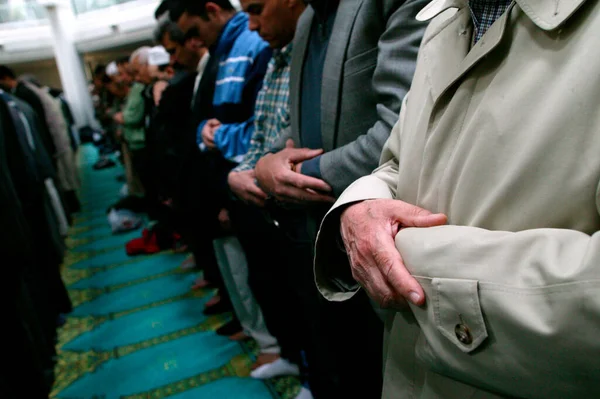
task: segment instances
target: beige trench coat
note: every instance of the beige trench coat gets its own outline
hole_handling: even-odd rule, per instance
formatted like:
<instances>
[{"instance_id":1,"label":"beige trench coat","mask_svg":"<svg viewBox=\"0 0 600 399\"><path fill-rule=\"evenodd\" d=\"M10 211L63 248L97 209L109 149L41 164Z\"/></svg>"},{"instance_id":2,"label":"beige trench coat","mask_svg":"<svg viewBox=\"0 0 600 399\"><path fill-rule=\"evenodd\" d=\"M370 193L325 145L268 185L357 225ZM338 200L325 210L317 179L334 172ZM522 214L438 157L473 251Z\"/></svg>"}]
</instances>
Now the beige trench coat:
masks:
<instances>
[{"instance_id":1,"label":"beige trench coat","mask_svg":"<svg viewBox=\"0 0 600 399\"><path fill-rule=\"evenodd\" d=\"M472 24L466 1L432 1L418 16L433 19L424 38L412 87L383 153L380 169L349 186L324 221L318 240L315 270L317 283L323 295L331 300L345 300L358 289L351 278L346 254L339 249L339 212L345 204L372 198L396 198L449 216L449 224L443 227L400 230L395 243L410 272L418 278L426 293L427 305L397 312L389 324L383 398L455 399L512 397L544 399L600 398L600 56L600 4L590 0L519 0L497 21L478 43L471 48Z\"/></svg>"}]
</instances>

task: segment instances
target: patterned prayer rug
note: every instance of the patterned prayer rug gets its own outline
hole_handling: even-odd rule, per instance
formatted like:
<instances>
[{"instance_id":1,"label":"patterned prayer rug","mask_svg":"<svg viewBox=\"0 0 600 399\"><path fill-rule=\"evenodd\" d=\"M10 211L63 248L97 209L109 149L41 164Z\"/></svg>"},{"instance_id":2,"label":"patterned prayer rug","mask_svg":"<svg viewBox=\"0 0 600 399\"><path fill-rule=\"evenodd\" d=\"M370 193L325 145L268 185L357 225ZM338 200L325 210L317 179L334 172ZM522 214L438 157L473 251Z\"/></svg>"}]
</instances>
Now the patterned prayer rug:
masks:
<instances>
[{"instance_id":1,"label":"patterned prayer rug","mask_svg":"<svg viewBox=\"0 0 600 399\"><path fill-rule=\"evenodd\" d=\"M167 252L147 256L127 257L124 246L128 240L141 236L139 231L112 236L106 217L106 208L117 200L121 184L115 177L123 172L121 166L97 171L91 168L97 157L97 150L87 144L80 149L82 180L82 212L77 216L67 241L69 249L63 268L63 276L75 308L59 332L58 359L55 384L51 397L57 399L155 399L163 398L182 399L293 399L301 389L297 378L278 378L263 382L248 377L257 349L253 342L239 344L213 332L231 318L229 314L207 317L202 314L203 305L214 293L209 290L191 291L190 287L197 274L178 268L186 255Z\"/></svg>"}]
</instances>

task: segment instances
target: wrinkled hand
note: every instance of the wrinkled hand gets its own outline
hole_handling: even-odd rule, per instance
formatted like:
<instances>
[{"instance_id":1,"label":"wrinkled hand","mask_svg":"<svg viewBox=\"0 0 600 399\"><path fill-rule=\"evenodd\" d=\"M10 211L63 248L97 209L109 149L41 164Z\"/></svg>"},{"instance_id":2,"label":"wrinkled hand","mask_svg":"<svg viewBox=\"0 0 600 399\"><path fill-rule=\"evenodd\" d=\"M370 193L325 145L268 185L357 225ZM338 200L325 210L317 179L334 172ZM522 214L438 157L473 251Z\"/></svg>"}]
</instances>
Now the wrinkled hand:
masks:
<instances>
[{"instance_id":1,"label":"wrinkled hand","mask_svg":"<svg viewBox=\"0 0 600 399\"><path fill-rule=\"evenodd\" d=\"M327 194L331 192L331 187L323 180L308 176L295 172L295 165L307 160L311 159L323 153L322 149L313 150L305 148L293 148L293 141L289 140L287 144L287 148L275 154L269 154L260 159L257 164L255 170L256 178L261 189L270 194L280 201L297 203L312 202L335 202L335 198Z\"/></svg>"},{"instance_id":2,"label":"wrinkled hand","mask_svg":"<svg viewBox=\"0 0 600 399\"><path fill-rule=\"evenodd\" d=\"M118 112L113 115L113 119L116 123L120 124L124 124L124 119L123 114L122 112Z\"/></svg>"},{"instance_id":3,"label":"wrinkled hand","mask_svg":"<svg viewBox=\"0 0 600 399\"><path fill-rule=\"evenodd\" d=\"M256 185L254 180L255 178L255 174L254 170L249 170L238 172L233 171L228 174L228 183L230 188L235 195L247 203L252 203L260 207L264 207L265 200L267 199L267 194Z\"/></svg>"},{"instance_id":4,"label":"wrinkled hand","mask_svg":"<svg viewBox=\"0 0 600 399\"><path fill-rule=\"evenodd\" d=\"M203 142L207 148L211 149L215 149L216 147L214 140L215 134L217 130L222 124L216 119L211 119L206 122L203 128L201 133Z\"/></svg>"},{"instance_id":5,"label":"wrinkled hand","mask_svg":"<svg viewBox=\"0 0 600 399\"><path fill-rule=\"evenodd\" d=\"M433 214L429 211L399 200L378 199L364 201L350 206L341 214L341 234L350 260L353 277L366 289L370 296L384 308L400 308L405 306L407 300L416 305L422 305L425 301L424 291L418 282L411 275L404 265L402 258L395 245L395 237L402 227L432 227L446 224L448 218L443 214Z\"/></svg>"}]
</instances>

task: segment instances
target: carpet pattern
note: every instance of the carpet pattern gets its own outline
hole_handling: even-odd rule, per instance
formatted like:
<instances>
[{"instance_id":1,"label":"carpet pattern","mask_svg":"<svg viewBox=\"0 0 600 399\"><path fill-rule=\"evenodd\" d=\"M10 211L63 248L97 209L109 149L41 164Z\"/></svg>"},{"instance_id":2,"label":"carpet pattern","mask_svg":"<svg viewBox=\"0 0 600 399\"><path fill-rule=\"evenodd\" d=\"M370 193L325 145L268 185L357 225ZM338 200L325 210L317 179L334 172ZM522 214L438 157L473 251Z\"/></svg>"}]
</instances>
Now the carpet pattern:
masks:
<instances>
[{"instance_id":1,"label":"carpet pattern","mask_svg":"<svg viewBox=\"0 0 600 399\"><path fill-rule=\"evenodd\" d=\"M163 398L182 399L210 398L215 399L293 399L301 389L298 379L289 377L260 381L248 377L257 349L254 342L237 343L213 332L231 318L229 314L207 317L202 314L203 305L214 293L210 290L191 291L190 287L197 275L179 268L186 255L169 252L131 258L126 255L124 245L128 240L141 236L139 231L112 236L105 214L106 208L117 199L121 185L115 177L123 171L120 167L96 171L91 168L97 157L96 148L87 144L79 151L83 186L80 194L83 209L74 222L67 243L69 249L63 267L63 277L75 308L59 331L58 358L55 383L51 397L57 399L155 399Z\"/></svg>"}]
</instances>

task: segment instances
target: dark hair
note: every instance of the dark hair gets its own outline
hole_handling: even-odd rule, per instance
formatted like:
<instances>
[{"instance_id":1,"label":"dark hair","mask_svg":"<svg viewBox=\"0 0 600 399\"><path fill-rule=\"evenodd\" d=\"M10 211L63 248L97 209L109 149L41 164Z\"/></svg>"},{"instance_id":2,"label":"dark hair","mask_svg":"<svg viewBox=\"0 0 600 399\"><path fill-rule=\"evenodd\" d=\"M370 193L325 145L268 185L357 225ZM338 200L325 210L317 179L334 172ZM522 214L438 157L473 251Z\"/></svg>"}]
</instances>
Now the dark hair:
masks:
<instances>
[{"instance_id":1,"label":"dark hair","mask_svg":"<svg viewBox=\"0 0 600 399\"><path fill-rule=\"evenodd\" d=\"M106 66L102 64L98 64L94 69L93 75L98 77L102 76L106 74Z\"/></svg>"},{"instance_id":2,"label":"dark hair","mask_svg":"<svg viewBox=\"0 0 600 399\"><path fill-rule=\"evenodd\" d=\"M173 2L170 0L163 0L156 9L154 13L154 16L156 20L160 20L160 19L165 13L169 12Z\"/></svg>"},{"instance_id":3,"label":"dark hair","mask_svg":"<svg viewBox=\"0 0 600 399\"><path fill-rule=\"evenodd\" d=\"M229 11L235 11L235 9L229 0L179 0L177 5L173 7L170 11L170 16L173 21L177 21L181 16L185 12L193 16L199 16L205 19L207 18L206 8L206 4L210 2L215 4L224 10Z\"/></svg>"},{"instance_id":4,"label":"dark hair","mask_svg":"<svg viewBox=\"0 0 600 399\"><path fill-rule=\"evenodd\" d=\"M185 41L185 37L183 33L176 23L168 19L165 19L158 24L154 31L154 39L157 44L161 44L166 34L168 33L171 40L179 44L183 45Z\"/></svg>"},{"instance_id":5,"label":"dark hair","mask_svg":"<svg viewBox=\"0 0 600 399\"><path fill-rule=\"evenodd\" d=\"M7 66L5 65L0 65L0 79L8 78L13 79L17 78L13 70Z\"/></svg>"},{"instance_id":6,"label":"dark hair","mask_svg":"<svg viewBox=\"0 0 600 399\"><path fill-rule=\"evenodd\" d=\"M63 91L61 89L57 88L49 88L49 92L54 98L58 97L63 94Z\"/></svg>"},{"instance_id":7,"label":"dark hair","mask_svg":"<svg viewBox=\"0 0 600 399\"><path fill-rule=\"evenodd\" d=\"M193 26L186 32L184 37L184 41L186 41L192 38L197 38L201 36L197 27Z\"/></svg>"},{"instance_id":8,"label":"dark hair","mask_svg":"<svg viewBox=\"0 0 600 399\"><path fill-rule=\"evenodd\" d=\"M124 56L117 58L116 61L115 61L117 65L122 65L130 62L130 57L128 56Z\"/></svg>"}]
</instances>

